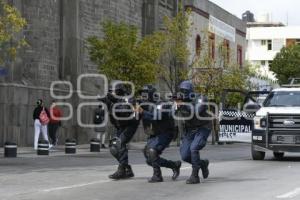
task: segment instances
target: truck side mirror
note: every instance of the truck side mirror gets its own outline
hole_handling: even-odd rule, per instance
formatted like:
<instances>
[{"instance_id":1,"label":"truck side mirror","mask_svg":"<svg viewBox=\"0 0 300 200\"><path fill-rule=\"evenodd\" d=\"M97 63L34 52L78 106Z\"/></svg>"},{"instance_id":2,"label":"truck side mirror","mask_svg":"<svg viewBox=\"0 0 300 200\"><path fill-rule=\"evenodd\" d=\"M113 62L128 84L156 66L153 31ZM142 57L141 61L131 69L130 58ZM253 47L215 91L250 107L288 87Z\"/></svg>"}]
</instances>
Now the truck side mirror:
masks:
<instances>
[{"instance_id":1,"label":"truck side mirror","mask_svg":"<svg viewBox=\"0 0 300 200\"><path fill-rule=\"evenodd\" d=\"M256 103L248 103L250 104L245 104L244 107L244 112L249 113L255 113L262 107L258 104Z\"/></svg>"}]
</instances>

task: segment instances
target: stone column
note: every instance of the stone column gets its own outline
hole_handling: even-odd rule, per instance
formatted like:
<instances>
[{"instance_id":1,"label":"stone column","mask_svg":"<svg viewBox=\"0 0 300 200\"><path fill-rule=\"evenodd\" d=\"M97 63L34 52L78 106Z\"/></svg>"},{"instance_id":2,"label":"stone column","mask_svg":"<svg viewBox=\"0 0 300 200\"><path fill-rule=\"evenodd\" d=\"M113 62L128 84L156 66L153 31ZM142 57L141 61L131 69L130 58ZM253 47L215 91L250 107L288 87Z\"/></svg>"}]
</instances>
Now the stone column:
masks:
<instances>
[{"instance_id":1,"label":"stone column","mask_svg":"<svg viewBox=\"0 0 300 200\"><path fill-rule=\"evenodd\" d=\"M61 71L63 75L63 79L65 79L72 82L73 86L76 88L76 83L77 77L80 73L80 68L82 64L81 61L80 48L80 44L79 19L79 0L62 0L61 6L62 6L61 10L63 13L63 20L61 24L63 29L62 33L62 58L63 68Z\"/></svg>"}]
</instances>

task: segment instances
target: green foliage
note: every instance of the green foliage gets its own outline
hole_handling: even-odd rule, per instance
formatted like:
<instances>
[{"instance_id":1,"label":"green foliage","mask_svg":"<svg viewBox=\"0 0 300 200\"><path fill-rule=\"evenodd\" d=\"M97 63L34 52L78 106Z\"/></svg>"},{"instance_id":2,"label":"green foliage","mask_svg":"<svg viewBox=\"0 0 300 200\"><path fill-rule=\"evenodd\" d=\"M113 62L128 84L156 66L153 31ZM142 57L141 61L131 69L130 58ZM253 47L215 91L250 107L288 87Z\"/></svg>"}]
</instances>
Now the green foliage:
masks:
<instances>
[{"instance_id":1,"label":"green foliage","mask_svg":"<svg viewBox=\"0 0 300 200\"><path fill-rule=\"evenodd\" d=\"M199 92L208 96L216 102L220 104L222 91L225 89L246 90L249 89L250 84L248 80L249 78L249 72L248 67L241 68L234 66L232 66L225 70L221 68L211 67L194 68L194 79L196 83L196 90ZM233 95L228 101L230 105L236 105L243 100L240 96Z\"/></svg>"},{"instance_id":2,"label":"green foliage","mask_svg":"<svg viewBox=\"0 0 300 200\"><path fill-rule=\"evenodd\" d=\"M286 47L282 48L280 52L277 54L270 67L270 70L274 72L280 84L282 84L287 83L289 78L294 77L300 77L300 46L298 45L292 45L294 46Z\"/></svg>"},{"instance_id":3,"label":"green foliage","mask_svg":"<svg viewBox=\"0 0 300 200\"><path fill-rule=\"evenodd\" d=\"M186 12L181 8L176 16L172 18L166 16L164 19L164 24L165 28L164 32L165 38L165 50L171 55L169 56L175 57L178 62L186 62L189 55L189 53L187 45L187 38L189 31L190 26L189 19L189 11Z\"/></svg>"},{"instance_id":4,"label":"green foliage","mask_svg":"<svg viewBox=\"0 0 300 200\"><path fill-rule=\"evenodd\" d=\"M195 82L196 88L197 91L208 96L217 103L220 103L223 90L226 89L242 90L242 91L251 89L251 85L249 79L252 76L254 76L255 72L250 66L246 65L241 68L239 65L232 60L235 60L232 55L229 63L225 62L226 57L223 52L226 49L222 48L222 44L220 44L218 49L220 57L217 58L217 61L212 59L209 54L207 50L203 52L201 56L196 59L193 64L192 78ZM227 103L231 106L235 106L243 101L243 97L234 93L233 93L228 96ZM209 44L207 39L204 39L202 46L207 48Z\"/></svg>"},{"instance_id":5,"label":"green foliage","mask_svg":"<svg viewBox=\"0 0 300 200\"><path fill-rule=\"evenodd\" d=\"M88 38L89 50L90 56L93 61L98 64L100 72L106 75L111 81L112 79L127 81L132 81L138 89L147 84L156 82L157 78L161 78L173 93L180 81L187 78L188 70L186 66L187 60L189 53L187 46L187 37L189 29L188 13L187 15L181 7L178 13L174 18L165 17L164 22L165 29L161 31L158 31L139 40L137 36L138 32L137 28L123 23L116 24L111 22L106 22L102 24L105 37L102 39L95 37L96 36Z\"/></svg>"},{"instance_id":6,"label":"green foliage","mask_svg":"<svg viewBox=\"0 0 300 200\"><path fill-rule=\"evenodd\" d=\"M251 75L251 72L249 67L245 65L242 69L240 68L235 66L231 66L228 70L222 77L221 83L222 89L232 89L245 91L250 89L250 84L249 79ZM234 107L240 103L242 104L244 100L244 96L240 96L240 94L236 93L234 93L229 95L228 99L227 104Z\"/></svg>"},{"instance_id":7,"label":"green foliage","mask_svg":"<svg viewBox=\"0 0 300 200\"><path fill-rule=\"evenodd\" d=\"M179 10L176 16L172 18L165 17L164 22L164 26L165 28L163 32L164 37L163 40L164 43L162 55L162 64L163 66L160 71L160 78L165 82L168 87L172 92L176 92L177 87L181 81L187 79L188 71L186 64L187 64L188 57L190 53L187 46L188 42L188 37L190 25L189 21L189 17L190 11L185 12L183 8L179 6Z\"/></svg>"},{"instance_id":8,"label":"green foliage","mask_svg":"<svg viewBox=\"0 0 300 200\"><path fill-rule=\"evenodd\" d=\"M17 50L26 45L27 44L25 40L23 39L17 39L16 34L20 32L26 25L26 21L23 17L22 19L20 12L15 8L6 3L2 0L0 0L0 64L10 59L14 59L15 58L17 54Z\"/></svg>"},{"instance_id":9,"label":"green foliage","mask_svg":"<svg viewBox=\"0 0 300 200\"><path fill-rule=\"evenodd\" d=\"M106 75L111 80L115 80L130 81L134 83L137 89L141 88L143 85L155 82L160 66L157 61L161 55L162 47L162 42L164 38L163 34L158 32L151 35L147 36L140 40L138 38L138 29L134 26L123 23L114 23L110 21L103 23L104 38L99 40L96 36L88 38L89 50L90 56L93 61L98 64L100 72Z\"/></svg>"}]
</instances>

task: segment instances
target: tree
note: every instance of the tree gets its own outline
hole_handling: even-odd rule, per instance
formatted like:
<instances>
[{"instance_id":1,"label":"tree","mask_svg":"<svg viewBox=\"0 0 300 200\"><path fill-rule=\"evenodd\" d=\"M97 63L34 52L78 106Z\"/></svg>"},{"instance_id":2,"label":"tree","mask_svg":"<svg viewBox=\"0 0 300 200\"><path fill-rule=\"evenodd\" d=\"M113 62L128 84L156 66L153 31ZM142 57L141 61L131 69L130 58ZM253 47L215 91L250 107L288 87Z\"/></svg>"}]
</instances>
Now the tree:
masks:
<instances>
[{"instance_id":1,"label":"tree","mask_svg":"<svg viewBox=\"0 0 300 200\"><path fill-rule=\"evenodd\" d=\"M217 104L221 103L222 94L224 89L246 90L251 87L249 78L254 75L254 71L249 66L245 66L244 65L242 69L234 60L234 56L230 55L231 54L230 50L224 48L224 44L223 41L217 45L218 57L212 58L210 51L210 43L208 37L208 32L203 34L203 41L201 45L202 49L201 51L201 55L195 57L192 66L192 79L196 86L196 91L209 97L209 99ZM226 100L227 106L234 107L243 102L244 98L236 93L230 93ZM218 138L218 131L217 120L213 120L212 131L212 143L215 143L216 138ZM215 112L214 108L210 108ZM229 54L229 58L227 57Z\"/></svg>"},{"instance_id":2,"label":"tree","mask_svg":"<svg viewBox=\"0 0 300 200\"><path fill-rule=\"evenodd\" d=\"M99 71L107 76L109 80L115 80L130 81L135 84L136 89L140 89L143 85L155 82L160 68L158 61L160 57L162 49L162 42L165 38L161 32L158 32L138 40L138 31L137 27L123 23L115 23L108 21L103 24L104 38L100 39L95 36L91 37L87 40L89 47L88 47L91 59L93 61L98 64Z\"/></svg>"},{"instance_id":3,"label":"tree","mask_svg":"<svg viewBox=\"0 0 300 200\"><path fill-rule=\"evenodd\" d=\"M280 84L287 83L288 79L292 77L300 77L300 46L298 45L292 45L294 46L287 47L283 47L279 53L277 54L270 67L270 70L274 72Z\"/></svg>"},{"instance_id":4,"label":"tree","mask_svg":"<svg viewBox=\"0 0 300 200\"><path fill-rule=\"evenodd\" d=\"M164 18L164 29L147 36L139 40L137 36L138 31L136 27L128 25L124 23L115 24L111 22L106 22L102 24L105 37L101 40L95 36L88 38L89 51L91 60L98 64L100 71L110 79L116 79L126 81L131 81L139 88L146 84L153 83L159 78L164 81L171 92L175 93L179 82L187 78L188 70L186 65L189 53L187 46L187 37L189 30L189 19L188 17L189 11L185 12L181 6L176 16L171 18L167 17Z\"/></svg>"},{"instance_id":5,"label":"tree","mask_svg":"<svg viewBox=\"0 0 300 200\"><path fill-rule=\"evenodd\" d=\"M190 11L189 10L185 12L183 8L181 2L179 5L179 10L176 16L172 18L168 17L165 17L164 22L164 28L163 32L164 38L163 42L164 42L163 50L161 58L162 67L160 73L160 77L168 87L170 91L174 93L177 92L177 88L180 82L187 78L188 70L187 63L188 57L190 53L187 46L188 42L187 39L190 27L189 18Z\"/></svg>"},{"instance_id":6,"label":"tree","mask_svg":"<svg viewBox=\"0 0 300 200\"><path fill-rule=\"evenodd\" d=\"M26 25L26 21L23 17L22 19L20 12L14 7L6 3L2 0L0 0L0 64L5 62L6 61L12 60L16 57L17 53L17 50L21 48L22 46L26 45L26 41L23 39L18 38L17 35Z\"/></svg>"},{"instance_id":7,"label":"tree","mask_svg":"<svg viewBox=\"0 0 300 200\"><path fill-rule=\"evenodd\" d=\"M227 50L224 46L223 42L217 45L217 48L219 57L215 59L212 58L208 50L209 46L208 37L204 34L204 39L202 44L203 48L202 55L196 58L193 64L192 69L192 78L195 82L197 86L197 91L208 96L212 99L217 103L220 103L222 91L225 89L246 90L250 89L251 87L249 78L255 75L255 71L251 70L251 66L246 65L241 68L235 61L234 57L229 51L229 60L230 61L226 60ZM230 104L234 106L241 102L241 98L235 96L231 96L229 100Z\"/></svg>"}]
</instances>

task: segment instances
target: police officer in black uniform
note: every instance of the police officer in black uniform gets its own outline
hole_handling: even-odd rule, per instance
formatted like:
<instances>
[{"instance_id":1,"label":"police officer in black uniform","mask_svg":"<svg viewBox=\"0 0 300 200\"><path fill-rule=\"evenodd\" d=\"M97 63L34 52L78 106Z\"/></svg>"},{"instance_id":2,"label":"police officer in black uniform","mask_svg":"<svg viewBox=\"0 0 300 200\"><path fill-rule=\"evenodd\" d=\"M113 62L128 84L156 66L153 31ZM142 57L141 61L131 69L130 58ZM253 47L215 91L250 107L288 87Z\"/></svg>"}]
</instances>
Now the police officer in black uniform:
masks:
<instances>
[{"instance_id":1,"label":"police officer in black uniform","mask_svg":"<svg viewBox=\"0 0 300 200\"><path fill-rule=\"evenodd\" d=\"M135 100L133 98L129 99L125 98L130 94L125 84L119 83L117 84L112 84L111 88L107 96L104 101L106 102L108 108L110 121L116 129L114 134L114 138L110 142L110 151L112 155L116 158L119 163L117 171L109 176L109 178L114 180L125 179L134 177L134 174L130 165L128 161L128 150L127 145L133 137L138 127L139 123L139 119L136 118L134 110L132 106Z\"/></svg>"},{"instance_id":2,"label":"police officer in black uniform","mask_svg":"<svg viewBox=\"0 0 300 200\"><path fill-rule=\"evenodd\" d=\"M189 119L183 120L183 124L184 130L182 142L180 149L181 156L183 161L190 163L192 166L192 173L190 177L186 182L188 184L195 184L200 183L199 172L200 168L202 170L202 174L204 179L208 178L209 173L208 166L210 161L200 159L200 155L199 151L203 149L206 146L207 140L211 131L211 119L207 111L208 108L206 103L207 101L207 97L200 95L195 95L191 81L185 81L180 84L180 93L182 94L180 99L178 102L178 110L181 116L184 117L193 116ZM190 106L186 105L188 102Z\"/></svg>"},{"instance_id":3,"label":"police officer in black uniform","mask_svg":"<svg viewBox=\"0 0 300 200\"><path fill-rule=\"evenodd\" d=\"M173 173L172 179L176 180L180 173L181 161L176 161L176 162L159 157L163 153L164 149L168 147L174 137L176 129L172 111L173 107L173 103L169 102L164 102L160 100L158 96L155 96L156 89L152 85L148 85L143 88L142 93L143 98L145 101L141 105L140 110L139 110L142 115L143 124L145 129L146 133L150 134L145 147L144 152L145 157L148 165L153 167L153 177L147 182L154 183L159 182L163 182L161 167L172 169Z\"/></svg>"}]
</instances>

